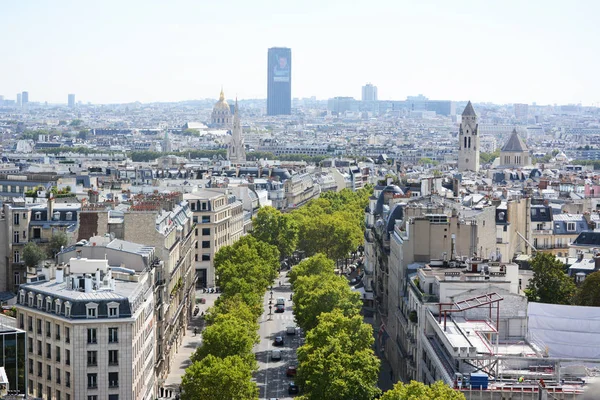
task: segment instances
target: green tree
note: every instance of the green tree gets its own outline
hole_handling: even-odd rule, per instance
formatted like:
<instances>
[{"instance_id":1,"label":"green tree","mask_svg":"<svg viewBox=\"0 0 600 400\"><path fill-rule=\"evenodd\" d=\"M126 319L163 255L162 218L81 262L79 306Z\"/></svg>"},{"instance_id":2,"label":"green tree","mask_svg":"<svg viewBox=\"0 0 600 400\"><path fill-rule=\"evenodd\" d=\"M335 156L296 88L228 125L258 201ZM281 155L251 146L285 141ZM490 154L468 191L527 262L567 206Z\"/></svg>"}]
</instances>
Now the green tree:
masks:
<instances>
[{"instance_id":1,"label":"green tree","mask_svg":"<svg viewBox=\"0 0 600 400\"><path fill-rule=\"evenodd\" d=\"M465 400L465 396L460 392L455 390L441 381L438 381L429 386L421 382L411 381L408 385L401 382L396 383L393 388L385 392L380 399L383 400L445 400Z\"/></svg>"},{"instance_id":2,"label":"green tree","mask_svg":"<svg viewBox=\"0 0 600 400\"><path fill-rule=\"evenodd\" d=\"M78 126L82 125L83 121L79 119L75 119L71 121L70 126L75 127L80 127Z\"/></svg>"},{"instance_id":3,"label":"green tree","mask_svg":"<svg viewBox=\"0 0 600 400\"><path fill-rule=\"evenodd\" d=\"M181 400L254 400L258 399L259 392L256 383L252 381L252 370L244 360L238 356L233 356L223 359L210 355L199 361L195 362L190 366L186 370L181 383L182 391Z\"/></svg>"},{"instance_id":4,"label":"green tree","mask_svg":"<svg viewBox=\"0 0 600 400\"><path fill-rule=\"evenodd\" d=\"M294 301L293 308L295 317L297 322L305 331L309 331L316 326L319 315L338 309L346 316L353 316L358 314L362 304L360 298L360 294L351 290L346 279L335 275L322 275L301 276L297 279L294 285Z\"/></svg>"},{"instance_id":5,"label":"green tree","mask_svg":"<svg viewBox=\"0 0 600 400\"><path fill-rule=\"evenodd\" d=\"M23 251L23 259L26 266L32 268L38 266L39 262L45 259L45 253L37 244L33 242L29 242L24 246Z\"/></svg>"},{"instance_id":6,"label":"green tree","mask_svg":"<svg viewBox=\"0 0 600 400\"><path fill-rule=\"evenodd\" d=\"M63 231L58 231L53 234L49 242L48 249L49 257L53 257L60 252L63 246L67 246L68 242L68 236Z\"/></svg>"},{"instance_id":7,"label":"green tree","mask_svg":"<svg viewBox=\"0 0 600 400\"><path fill-rule=\"evenodd\" d=\"M423 165L437 165L438 163L438 162L433 160L430 158L425 157L420 159L419 158L418 164Z\"/></svg>"},{"instance_id":8,"label":"green tree","mask_svg":"<svg viewBox=\"0 0 600 400\"><path fill-rule=\"evenodd\" d=\"M80 130L77 137L82 140L87 140L88 136L88 130L84 129Z\"/></svg>"},{"instance_id":9,"label":"green tree","mask_svg":"<svg viewBox=\"0 0 600 400\"><path fill-rule=\"evenodd\" d=\"M500 156L500 150L498 149L493 152L484 152L480 153L480 163L485 164L493 162L496 158Z\"/></svg>"},{"instance_id":10,"label":"green tree","mask_svg":"<svg viewBox=\"0 0 600 400\"><path fill-rule=\"evenodd\" d=\"M582 306L591 306L600 307L600 270L587 276L583 282L576 295L574 304Z\"/></svg>"},{"instance_id":11,"label":"green tree","mask_svg":"<svg viewBox=\"0 0 600 400\"><path fill-rule=\"evenodd\" d=\"M258 324L256 321L257 316L244 299L241 293L237 293L232 296L220 296L216 301L214 306L208 309L205 318L206 323L210 325L220 320L224 316L232 316L251 325L252 323L255 333L258 329ZM262 303L261 305L261 314L262 312Z\"/></svg>"},{"instance_id":12,"label":"green tree","mask_svg":"<svg viewBox=\"0 0 600 400\"><path fill-rule=\"evenodd\" d=\"M372 348L364 348L353 351L350 344L342 337L329 336L323 345L312 347L305 345L298 349L298 358L299 364L297 380L303 391L302 399L311 400L344 400L348 399L359 400L371 400L381 392L376 386L379 372L380 361L374 354Z\"/></svg>"},{"instance_id":13,"label":"green tree","mask_svg":"<svg viewBox=\"0 0 600 400\"><path fill-rule=\"evenodd\" d=\"M288 273L288 277L291 284L294 285L295 281L301 276L306 276L326 274L334 274L335 265L333 261L321 253L317 253L317 254L302 261L297 265Z\"/></svg>"},{"instance_id":14,"label":"green tree","mask_svg":"<svg viewBox=\"0 0 600 400\"><path fill-rule=\"evenodd\" d=\"M280 253L281 257L292 254L296 248L298 241L298 233L299 231L296 220L289 214L283 214L278 210L272 207L261 207L253 221L253 236L257 239L277 247Z\"/></svg>"},{"instance_id":15,"label":"green tree","mask_svg":"<svg viewBox=\"0 0 600 400\"><path fill-rule=\"evenodd\" d=\"M192 361L199 361L210 355L221 358L225 358L229 356L239 356L252 367L255 367L256 361L252 352L253 346L257 343L259 338L255 331L251 331L251 324L229 315L223 315L213 324L208 326L202 333L202 344L194 353L191 357Z\"/></svg>"},{"instance_id":16,"label":"green tree","mask_svg":"<svg viewBox=\"0 0 600 400\"><path fill-rule=\"evenodd\" d=\"M565 268L564 264L557 260L553 254L538 252L532 259L530 264L534 273L533 277L530 281L525 292L529 301L536 302L554 304L570 304L576 291L576 286L570 277L565 274Z\"/></svg>"}]
</instances>

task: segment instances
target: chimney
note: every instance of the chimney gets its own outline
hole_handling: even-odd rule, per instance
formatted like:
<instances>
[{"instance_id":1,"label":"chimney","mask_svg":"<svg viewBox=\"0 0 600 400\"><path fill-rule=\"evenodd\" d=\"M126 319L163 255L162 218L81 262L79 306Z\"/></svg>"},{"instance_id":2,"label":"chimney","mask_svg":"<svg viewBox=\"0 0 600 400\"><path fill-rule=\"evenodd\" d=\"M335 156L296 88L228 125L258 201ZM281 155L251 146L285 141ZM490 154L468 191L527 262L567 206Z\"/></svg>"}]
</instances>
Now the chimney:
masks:
<instances>
[{"instance_id":1,"label":"chimney","mask_svg":"<svg viewBox=\"0 0 600 400\"><path fill-rule=\"evenodd\" d=\"M100 287L101 281L100 277L101 277L100 273L100 269L98 268L96 271L95 275L95 279L97 287Z\"/></svg>"},{"instance_id":2,"label":"chimney","mask_svg":"<svg viewBox=\"0 0 600 400\"><path fill-rule=\"evenodd\" d=\"M91 293L92 291L92 280L90 275L86 274L84 280L85 283L84 284L85 293Z\"/></svg>"},{"instance_id":3,"label":"chimney","mask_svg":"<svg viewBox=\"0 0 600 400\"><path fill-rule=\"evenodd\" d=\"M56 283L63 283L64 279L64 272L62 268L57 268L56 273Z\"/></svg>"},{"instance_id":4,"label":"chimney","mask_svg":"<svg viewBox=\"0 0 600 400\"><path fill-rule=\"evenodd\" d=\"M77 250L76 255L77 253L77 259L81 259L81 250Z\"/></svg>"},{"instance_id":5,"label":"chimney","mask_svg":"<svg viewBox=\"0 0 600 400\"><path fill-rule=\"evenodd\" d=\"M51 221L53 217L54 207L54 199L52 194L50 194L50 196L47 201L47 221Z\"/></svg>"}]
</instances>

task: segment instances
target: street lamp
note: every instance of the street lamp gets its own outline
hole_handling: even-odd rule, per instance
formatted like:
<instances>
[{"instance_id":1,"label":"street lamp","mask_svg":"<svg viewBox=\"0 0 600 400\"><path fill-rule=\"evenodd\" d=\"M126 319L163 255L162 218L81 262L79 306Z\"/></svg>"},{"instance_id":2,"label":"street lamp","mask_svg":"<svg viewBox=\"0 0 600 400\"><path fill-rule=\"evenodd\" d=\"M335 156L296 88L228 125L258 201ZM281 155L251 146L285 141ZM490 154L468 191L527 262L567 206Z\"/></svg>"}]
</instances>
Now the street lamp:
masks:
<instances>
[{"instance_id":1,"label":"street lamp","mask_svg":"<svg viewBox=\"0 0 600 400\"><path fill-rule=\"evenodd\" d=\"M269 319L271 318L272 312L272 305L269 305Z\"/></svg>"},{"instance_id":2,"label":"street lamp","mask_svg":"<svg viewBox=\"0 0 600 400\"><path fill-rule=\"evenodd\" d=\"M270 299L273 299L273 292L271 289L270 294Z\"/></svg>"}]
</instances>

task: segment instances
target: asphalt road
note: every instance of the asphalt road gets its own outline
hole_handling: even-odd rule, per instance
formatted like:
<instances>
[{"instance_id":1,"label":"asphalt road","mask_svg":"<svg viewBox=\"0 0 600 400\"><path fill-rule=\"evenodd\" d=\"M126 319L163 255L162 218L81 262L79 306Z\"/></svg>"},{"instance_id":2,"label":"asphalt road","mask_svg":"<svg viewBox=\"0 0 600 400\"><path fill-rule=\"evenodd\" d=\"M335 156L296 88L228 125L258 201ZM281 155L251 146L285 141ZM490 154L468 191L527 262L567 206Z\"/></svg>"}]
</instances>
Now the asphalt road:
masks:
<instances>
[{"instance_id":1,"label":"asphalt road","mask_svg":"<svg viewBox=\"0 0 600 400\"><path fill-rule=\"evenodd\" d=\"M286 376L287 366L292 365L297 366L296 352L301 340L300 333L297 329L295 335L286 335L286 327L295 325L292 309L292 303L289 299L291 292L286 276L287 270L281 276L281 286L279 286L279 279L275 281L272 298L273 315L269 316L269 301L272 297L268 291L263 301L265 310L259 322L259 329L260 343L255 346L255 352L258 363L259 369L255 374L255 378L260 390L259 398L268 400L275 398L280 400L293 398L288 393L288 385L293 379ZM274 313L276 300L279 296L285 298L285 311L281 313ZM283 357L278 361L271 360L271 353L272 349L280 349ZM280 347L273 346L273 342L276 336L282 336L284 340L284 345Z\"/></svg>"}]
</instances>

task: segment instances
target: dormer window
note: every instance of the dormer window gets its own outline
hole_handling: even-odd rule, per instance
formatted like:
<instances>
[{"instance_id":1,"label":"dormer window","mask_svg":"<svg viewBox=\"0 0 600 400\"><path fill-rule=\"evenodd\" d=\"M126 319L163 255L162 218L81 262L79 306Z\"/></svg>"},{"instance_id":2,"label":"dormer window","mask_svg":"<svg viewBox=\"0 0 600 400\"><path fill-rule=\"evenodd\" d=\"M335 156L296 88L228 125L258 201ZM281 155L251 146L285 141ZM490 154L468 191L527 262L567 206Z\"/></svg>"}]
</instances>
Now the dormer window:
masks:
<instances>
[{"instance_id":1,"label":"dormer window","mask_svg":"<svg viewBox=\"0 0 600 400\"><path fill-rule=\"evenodd\" d=\"M38 294L37 297L37 307L38 309L42 309L43 302L43 298L41 294Z\"/></svg>"},{"instance_id":2,"label":"dormer window","mask_svg":"<svg viewBox=\"0 0 600 400\"><path fill-rule=\"evenodd\" d=\"M87 318L97 318L98 316L98 303L87 303L86 306L86 314Z\"/></svg>"},{"instance_id":3,"label":"dormer window","mask_svg":"<svg viewBox=\"0 0 600 400\"><path fill-rule=\"evenodd\" d=\"M108 314L109 318L118 318L119 316L119 303L115 302L111 302L107 304L108 310Z\"/></svg>"},{"instance_id":4,"label":"dormer window","mask_svg":"<svg viewBox=\"0 0 600 400\"><path fill-rule=\"evenodd\" d=\"M73 218L73 213L71 212L67 212L66 215L66 219L67 221L71 221Z\"/></svg>"},{"instance_id":5,"label":"dormer window","mask_svg":"<svg viewBox=\"0 0 600 400\"><path fill-rule=\"evenodd\" d=\"M26 305L25 304L25 292L26 291L22 290L21 289L19 299L20 304Z\"/></svg>"},{"instance_id":6,"label":"dormer window","mask_svg":"<svg viewBox=\"0 0 600 400\"><path fill-rule=\"evenodd\" d=\"M28 305L29 307L33 307L34 301L34 297L33 293L30 292L28 298Z\"/></svg>"},{"instance_id":7,"label":"dormer window","mask_svg":"<svg viewBox=\"0 0 600 400\"><path fill-rule=\"evenodd\" d=\"M56 299L55 302L55 310L56 314L60 315L61 311L61 301L60 299Z\"/></svg>"},{"instance_id":8,"label":"dormer window","mask_svg":"<svg viewBox=\"0 0 600 400\"><path fill-rule=\"evenodd\" d=\"M37 211L36 213L35 211L34 218L36 221L40 221L42 219L42 215L40 211Z\"/></svg>"},{"instance_id":9,"label":"dormer window","mask_svg":"<svg viewBox=\"0 0 600 400\"><path fill-rule=\"evenodd\" d=\"M49 296L47 296L46 299L46 311L50 313L52 310L52 298Z\"/></svg>"},{"instance_id":10,"label":"dormer window","mask_svg":"<svg viewBox=\"0 0 600 400\"><path fill-rule=\"evenodd\" d=\"M53 214L53 220L57 221L60 220L60 213L59 211L55 211Z\"/></svg>"},{"instance_id":11,"label":"dormer window","mask_svg":"<svg viewBox=\"0 0 600 400\"><path fill-rule=\"evenodd\" d=\"M65 301L65 317L70 317L71 315L71 304L68 300L66 303Z\"/></svg>"},{"instance_id":12,"label":"dormer window","mask_svg":"<svg viewBox=\"0 0 600 400\"><path fill-rule=\"evenodd\" d=\"M576 230L576 226L575 222L567 222L567 231L572 232L574 232Z\"/></svg>"}]
</instances>

